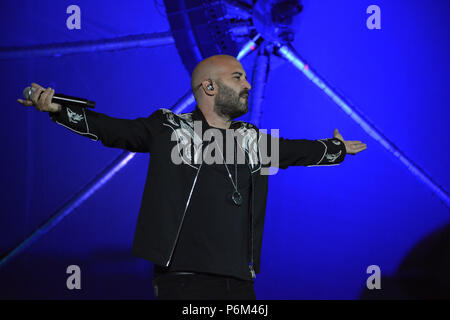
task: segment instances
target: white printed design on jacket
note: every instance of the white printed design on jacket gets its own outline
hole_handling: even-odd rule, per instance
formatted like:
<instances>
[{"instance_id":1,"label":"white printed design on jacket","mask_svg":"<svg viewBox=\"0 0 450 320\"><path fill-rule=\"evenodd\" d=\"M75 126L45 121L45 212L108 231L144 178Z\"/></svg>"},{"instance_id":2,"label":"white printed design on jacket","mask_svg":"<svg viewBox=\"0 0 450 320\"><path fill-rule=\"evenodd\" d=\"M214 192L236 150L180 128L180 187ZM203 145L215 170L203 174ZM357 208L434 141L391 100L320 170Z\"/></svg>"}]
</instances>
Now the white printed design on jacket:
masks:
<instances>
[{"instance_id":1,"label":"white printed design on jacket","mask_svg":"<svg viewBox=\"0 0 450 320\"><path fill-rule=\"evenodd\" d=\"M252 170L252 172L256 171L261 168L261 164L259 161L258 152L259 154L258 145L258 137L255 129L247 129L244 123L241 127L235 130L241 135L241 142L240 147L247 153L249 160L249 164Z\"/></svg>"},{"instance_id":2,"label":"white printed design on jacket","mask_svg":"<svg viewBox=\"0 0 450 320\"><path fill-rule=\"evenodd\" d=\"M342 143L340 141L332 140L331 141L336 145L340 145Z\"/></svg>"},{"instance_id":3,"label":"white printed design on jacket","mask_svg":"<svg viewBox=\"0 0 450 320\"><path fill-rule=\"evenodd\" d=\"M83 119L83 116L75 112L74 112L69 108L67 108L67 114L69 122L71 122L76 124L81 120Z\"/></svg>"},{"instance_id":4,"label":"white printed design on jacket","mask_svg":"<svg viewBox=\"0 0 450 320\"><path fill-rule=\"evenodd\" d=\"M333 162L341 155L342 151L337 152L339 153L331 154L326 154L326 158L329 162Z\"/></svg>"},{"instance_id":5,"label":"white printed design on jacket","mask_svg":"<svg viewBox=\"0 0 450 320\"><path fill-rule=\"evenodd\" d=\"M198 133L202 134L200 129L197 133L195 126L192 113L176 114L169 109L161 108L162 112L166 117L167 122L163 124L171 128L176 135L177 139L178 154L184 163L196 169L198 169L202 152L203 139ZM258 155L259 152L258 147L257 134L252 125L243 122L240 128L235 130L241 136L237 139L239 143L238 144L242 150L248 154L249 164L253 172L259 170L261 166ZM193 147L194 154L193 155L190 148ZM197 122L201 125L201 121Z\"/></svg>"},{"instance_id":6,"label":"white printed design on jacket","mask_svg":"<svg viewBox=\"0 0 450 320\"><path fill-rule=\"evenodd\" d=\"M164 123L163 125L169 126L177 136L177 142L178 154L184 163L198 170L201 154L203 141L194 129L194 122L192 118L192 113L178 115L167 109L163 108L161 109L166 118L168 123ZM193 141L194 155L192 155L191 148L192 141Z\"/></svg>"}]
</instances>

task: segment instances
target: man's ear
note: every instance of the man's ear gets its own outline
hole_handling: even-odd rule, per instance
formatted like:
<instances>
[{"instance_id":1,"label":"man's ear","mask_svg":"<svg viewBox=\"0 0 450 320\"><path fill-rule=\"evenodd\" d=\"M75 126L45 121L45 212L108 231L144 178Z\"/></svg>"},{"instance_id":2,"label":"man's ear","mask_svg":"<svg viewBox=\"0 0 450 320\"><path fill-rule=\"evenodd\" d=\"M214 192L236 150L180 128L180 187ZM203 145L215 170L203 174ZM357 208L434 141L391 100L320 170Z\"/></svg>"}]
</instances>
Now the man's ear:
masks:
<instances>
[{"instance_id":1,"label":"man's ear","mask_svg":"<svg viewBox=\"0 0 450 320\"><path fill-rule=\"evenodd\" d=\"M215 94L215 82L210 79L209 79L202 82L202 87L206 94L211 96Z\"/></svg>"}]
</instances>

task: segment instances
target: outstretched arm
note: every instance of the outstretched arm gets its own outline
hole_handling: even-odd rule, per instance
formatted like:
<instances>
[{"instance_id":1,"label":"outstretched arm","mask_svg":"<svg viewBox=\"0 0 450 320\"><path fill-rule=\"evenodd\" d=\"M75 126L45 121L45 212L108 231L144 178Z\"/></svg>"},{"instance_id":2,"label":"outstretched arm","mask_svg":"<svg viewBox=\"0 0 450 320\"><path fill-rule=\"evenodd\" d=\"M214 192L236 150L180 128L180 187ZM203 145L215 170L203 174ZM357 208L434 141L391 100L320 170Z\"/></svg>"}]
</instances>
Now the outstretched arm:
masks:
<instances>
[{"instance_id":1,"label":"outstretched arm","mask_svg":"<svg viewBox=\"0 0 450 320\"><path fill-rule=\"evenodd\" d=\"M280 137L276 137L269 135L260 141L260 147L269 149L270 159L270 166L277 167L284 169L290 166L325 166L336 165L343 162L347 153L353 155L367 148L367 146L360 141L345 141L336 128L333 138L313 140L303 139L287 139ZM278 155L277 161L273 158ZM262 136L266 135L260 132ZM266 145L266 141L270 141ZM276 145L278 145L278 150L277 150Z\"/></svg>"},{"instance_id":2,"label":"outstretched arm","mask_svg":"<svg viewBox=\"0 0 450 320\"><path fill-rule=\"evenodd\" d=\"M76 106L62 106L51 102L54 92L51 88L45 89L34 83L32 85L36 90L31 99L27 100L18 99L18 102L25 106L34 106L40 111L47 111L51 119L58 124L63 126L80 135L88 137L94 141L100 140L104 146L123 149L135 152L149 152L152 139L162 128L161 119L161 112L158 110L147 118L127 119L114 118L91 110Z\"/></svg>"}]
</instances>

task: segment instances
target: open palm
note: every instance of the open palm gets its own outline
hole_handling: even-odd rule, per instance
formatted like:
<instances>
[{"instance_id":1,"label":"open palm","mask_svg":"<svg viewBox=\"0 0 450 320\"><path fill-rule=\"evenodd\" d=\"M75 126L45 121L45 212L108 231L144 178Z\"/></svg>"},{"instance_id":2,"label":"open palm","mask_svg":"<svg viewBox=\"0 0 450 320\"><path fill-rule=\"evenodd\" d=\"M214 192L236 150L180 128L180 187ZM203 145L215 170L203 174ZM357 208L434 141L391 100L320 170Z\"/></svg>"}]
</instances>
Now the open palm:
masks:
<instances>
[{"instance_id":1,"label":"open palm","mask_svg":"<svg viewBox=\"0 0 450 320\"><path fill-rule=\"evenodd\" d=\"M355 154L367 149L367 145L366 144L361 142L362 141L355 141L351 140L345 141L341 134L339 132L337 128L336 128L333 135L334 137L342 141L345 145L347 154L355 155Z\"/></svg>"}]
</instances>

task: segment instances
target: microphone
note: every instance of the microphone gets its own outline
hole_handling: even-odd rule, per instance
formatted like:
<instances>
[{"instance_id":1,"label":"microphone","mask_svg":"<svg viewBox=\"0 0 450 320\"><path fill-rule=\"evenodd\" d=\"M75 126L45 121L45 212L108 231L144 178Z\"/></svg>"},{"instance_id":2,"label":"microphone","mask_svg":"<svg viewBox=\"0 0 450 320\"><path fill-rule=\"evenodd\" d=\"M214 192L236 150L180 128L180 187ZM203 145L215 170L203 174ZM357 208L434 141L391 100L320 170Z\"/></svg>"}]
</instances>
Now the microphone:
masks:
<instances>
[{"instance_id":1,"label":"microphone","mask_svg":"<svg viewBox=\"0 0 450 320\"><path fill-rule=\"evenodd\" d=\"M90 101L86 99L75 97L70 96L62 94L54 94L52 98L52 103L57 103L63 105L68 105L93 108L95 107L95 101ZM32 87L26 87L23 92L23 95L25 99L30 100L33 94L36 90L36 88Z\"/></svg>"}]
</instances>

